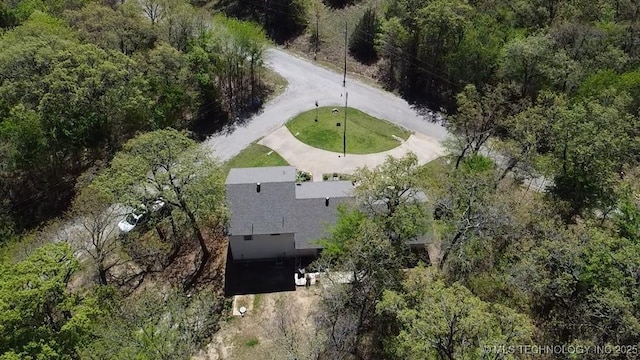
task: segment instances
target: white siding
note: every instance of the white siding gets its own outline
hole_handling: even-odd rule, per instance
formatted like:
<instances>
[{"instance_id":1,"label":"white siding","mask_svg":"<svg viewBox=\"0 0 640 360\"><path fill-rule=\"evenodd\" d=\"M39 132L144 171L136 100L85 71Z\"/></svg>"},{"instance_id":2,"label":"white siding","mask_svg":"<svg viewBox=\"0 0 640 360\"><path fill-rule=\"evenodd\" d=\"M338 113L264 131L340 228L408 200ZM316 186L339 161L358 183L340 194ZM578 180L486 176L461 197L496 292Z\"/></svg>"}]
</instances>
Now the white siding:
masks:
<instances>
[{"instance_id":1,"label":"white siding","mask_svg":"<svg viewBox=\"0 0 640 360\"><path fill-rule=\"evenodd\" d=\"M229 242L234 260L241 260L264 259L284 257L294 257L296 254L294 242L294 235L290 233L276 235L266 234L253 235L251 240L244 240L244 236L229 236Z\"/></svg>"}]
</instances>

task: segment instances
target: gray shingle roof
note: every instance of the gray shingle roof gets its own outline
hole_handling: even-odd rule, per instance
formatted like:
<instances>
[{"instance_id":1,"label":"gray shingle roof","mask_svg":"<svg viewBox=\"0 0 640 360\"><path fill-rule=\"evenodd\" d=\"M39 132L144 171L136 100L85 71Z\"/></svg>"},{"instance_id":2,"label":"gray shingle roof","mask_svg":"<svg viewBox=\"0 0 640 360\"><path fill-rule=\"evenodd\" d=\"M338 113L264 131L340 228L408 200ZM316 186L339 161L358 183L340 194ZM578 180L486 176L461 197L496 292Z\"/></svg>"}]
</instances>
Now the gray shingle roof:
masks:
<instances>
[{"instance_id":1,"label":"gray shingle roof","mask_svg":"<svg viewBox=\"0 0 640 360\"><path fill-rule=\"evenodd\" d=\"M329 235L328 228L334 225L337 219L337 205L353 200L349 197L330 197L328 207L324 197L320 198L296 199L294 208L296 229L295 238L295 245L296 249L320 248L316 241Z\"/></svg>"},{"instance_id":2,"label":"gray shingle roof","mask_svg":"<svg viewBox=\"0 0 640 360\"><path fill-rule=\"evenodd\" d=\"M295 233L295 241L297 249L319 248L315 241L328 235L327 226L335 224L337 212L336 208L338 204L350 200L353 187L352 183L347 181L309 182L295 185L296 171L294 167L281 167L231 169L226 182L227 200L232 214L230 232L233 235L266 234L275 233ZM261 183L259 193L257 189L257 182ZM330 199L327 207L326 197Z\"/></svg>"},{"instance_id":3,"label":"gray shingle roof","mask_svg":"<svg viewBox=\"0 0 640 360\"><path fill-rule=\"evenodd\" d=\"M261 182L262 183L268 183L294 181L296 180L296 168L289 166L280 166L276 167L243 168L234 168L230 170L226 180L226 184L245 184Z\"/></svg>"},{"instance_id":4,"label":"gray shingle roof","mask_svg":"<svg viewBox=\"0 0 640 360\"><path fill-rule=\"evenodd\" d=\"M259 194L257 190L257 186L254 182L247 184L226 184L227 200L231 214L230 231L231 235L241 235L283 233L295 232L296 225L293 218L295 196L294 189L295 185L294 181L275 183L261 183Z\"/></svg>"},{"instance_id":5,"label":"gray shingle roof","mask_svg":"<svg viewBox=\"0 0 640 360\"><path fill-rule=\"evenodd\" d=\"M307 199L320 198L324 199L326 197L332 198L337 197L347 197L352 195L353 186L351 182L347 181L326 181L322 182L305 182L297 185L295 191L296 199Z\"/></svg>"}]
</instances>

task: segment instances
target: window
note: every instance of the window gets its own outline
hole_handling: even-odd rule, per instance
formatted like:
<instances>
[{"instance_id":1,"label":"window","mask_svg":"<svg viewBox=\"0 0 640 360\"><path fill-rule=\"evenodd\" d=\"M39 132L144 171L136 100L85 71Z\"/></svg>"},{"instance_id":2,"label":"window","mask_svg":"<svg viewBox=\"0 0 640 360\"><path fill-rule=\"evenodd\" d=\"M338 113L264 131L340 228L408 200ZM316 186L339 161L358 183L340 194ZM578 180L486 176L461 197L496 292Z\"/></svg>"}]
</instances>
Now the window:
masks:
<instances>
[{"instance_id":1,"label":"window","mask_svg":"<svg viewBox=\"0 0 640 360\"><path fill-rule=\"evenodd\" d=\"M253 240L253 239L252 235L244 235L244 240L246 241Z\"/></svg>"}]
</instances>

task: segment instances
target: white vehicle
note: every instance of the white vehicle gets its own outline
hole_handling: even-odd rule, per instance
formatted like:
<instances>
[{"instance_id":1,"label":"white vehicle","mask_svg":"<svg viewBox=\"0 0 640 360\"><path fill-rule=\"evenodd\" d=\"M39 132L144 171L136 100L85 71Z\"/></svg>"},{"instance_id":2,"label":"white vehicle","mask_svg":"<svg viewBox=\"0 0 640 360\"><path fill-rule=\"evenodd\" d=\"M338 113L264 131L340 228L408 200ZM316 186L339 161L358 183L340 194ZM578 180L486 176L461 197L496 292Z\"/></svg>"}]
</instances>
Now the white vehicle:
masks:
<instances>
[{"instance_id":1,"label":"white vehicle","mask_svg":"<svg viewBox=\"0 0 640 360\"><path fill-rule=\"evenodd\" d=\"M118 227L122 233L128 233L134 229L138 224L141 224L147 221L152 213L154 213L158 211L164 207L165 203L162 199L157 199L151 203L149 209L143 204L139 207L130 213L122 220L118 223Z\"/></svg>"}]
</instances>

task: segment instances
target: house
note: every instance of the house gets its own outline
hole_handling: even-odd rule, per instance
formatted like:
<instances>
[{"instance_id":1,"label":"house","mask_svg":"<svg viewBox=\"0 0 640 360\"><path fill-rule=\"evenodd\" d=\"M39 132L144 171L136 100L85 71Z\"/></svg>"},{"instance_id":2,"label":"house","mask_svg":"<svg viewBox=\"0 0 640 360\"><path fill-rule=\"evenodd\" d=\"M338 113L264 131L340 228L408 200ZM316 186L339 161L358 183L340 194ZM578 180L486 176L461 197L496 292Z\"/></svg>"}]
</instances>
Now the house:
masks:
<instances>
[{"instance_id":1,"label":"house","mask_svg":"<svg viewBox=\"0 0 640 360\"><path fill-rule=\"evenodd\" d=\"M296 182L297 173L295 168L290 166L246 168L231 169L225 183L228 204L231 212L231 218L229 230L229 242L233 260L246 260L306 256L316 256L321 248L316 241L328 235L328 227L336 222L337 214L337 206L342 203L352 201L353 184L348 181Z\"/></svg>"}]
</instances>

